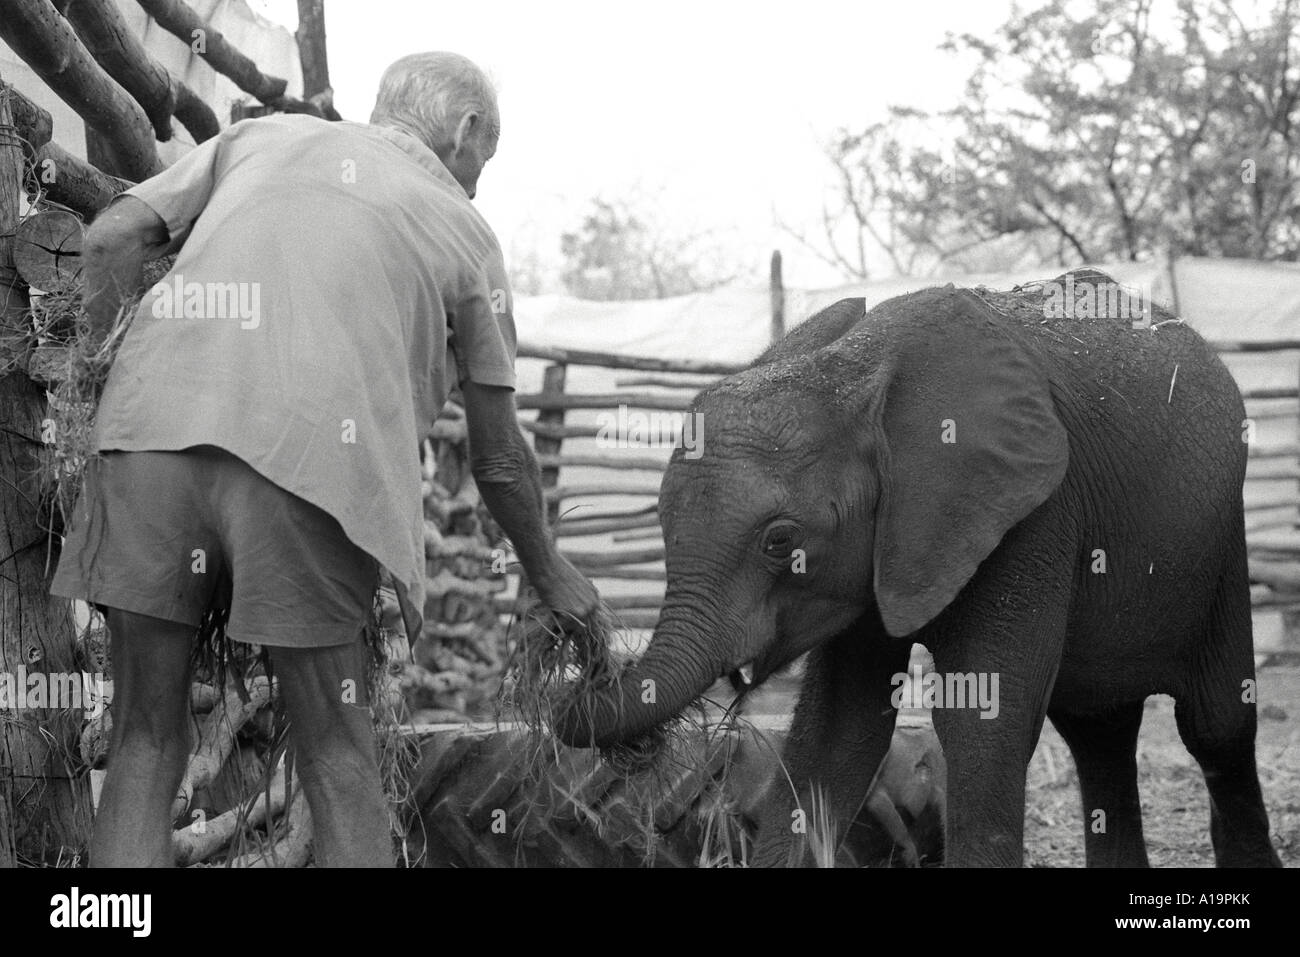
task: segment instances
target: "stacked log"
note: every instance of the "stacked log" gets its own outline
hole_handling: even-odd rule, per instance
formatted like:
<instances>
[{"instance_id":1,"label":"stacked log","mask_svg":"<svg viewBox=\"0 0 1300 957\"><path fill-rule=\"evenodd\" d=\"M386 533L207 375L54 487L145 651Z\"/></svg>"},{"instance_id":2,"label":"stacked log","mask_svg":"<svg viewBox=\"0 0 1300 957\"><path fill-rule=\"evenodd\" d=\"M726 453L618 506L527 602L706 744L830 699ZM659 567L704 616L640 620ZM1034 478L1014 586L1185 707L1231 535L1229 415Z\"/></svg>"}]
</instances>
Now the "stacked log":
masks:
<instances>
[{"instance_id":1,"label":"stacked log","mask_svg":"<svg viewBox=\"0 0 1300 957\"><path fill-rule=\"evenodd\" d=\"M400 667L400 685L413 723L434 724L492 717L505 666L507 627L494 608L493 599L506 590L507 550L493 546L502 536L482 502L471 476L464 411L451 402L441 415L424 447L424 491L426 582L423 632L412 648L411 660Z\"/></svg>"}]
</instances>

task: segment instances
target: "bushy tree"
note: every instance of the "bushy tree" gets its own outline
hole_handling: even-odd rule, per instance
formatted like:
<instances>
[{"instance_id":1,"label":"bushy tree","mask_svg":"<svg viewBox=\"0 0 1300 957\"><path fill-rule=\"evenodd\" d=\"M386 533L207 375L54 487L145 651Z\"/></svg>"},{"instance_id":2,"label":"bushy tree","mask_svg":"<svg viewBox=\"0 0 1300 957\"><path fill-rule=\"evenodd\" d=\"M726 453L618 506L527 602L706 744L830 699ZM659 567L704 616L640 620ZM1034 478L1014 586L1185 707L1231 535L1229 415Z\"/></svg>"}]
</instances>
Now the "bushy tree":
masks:
<instances>
[{"instance_id":1,"label":"bushy tree","mask_svg":"<svg viewBox=\"0 0 1300 957\"><path fill-rule=\"evenodd\" d=\"M712 289L732 280L737 273L726 266L724 253L705 235L674 230L663 225L648 210L649 204L594 198L579 225L561 236L562 282L571 295L593 300L626 300L663 298Z\"/></svg>"},{"instance_id":2,"label":"bushy tree","mask_svg":"<svg viewBox=\"0 0 1300 957\"><path fill-rule=\"evenodd\" d=\"M836 195L824 218L824 236L801 239L847 275L863 279L882 254L900 274L944 266L971 269L1014 266L1025 260L1063 265L1110 259L1142 260L1161 252L1295 261L1300 254L1300 122L1295 0L1253 6L1248 21L1229 0L1053 0L1027 14L1018 12L989 38L950 35L946 48L975 56L976 65L959 104L935 116L904 108L892 109L889 121L835 136L826 151L836 175Z\"/></svg>"}]
</instances>

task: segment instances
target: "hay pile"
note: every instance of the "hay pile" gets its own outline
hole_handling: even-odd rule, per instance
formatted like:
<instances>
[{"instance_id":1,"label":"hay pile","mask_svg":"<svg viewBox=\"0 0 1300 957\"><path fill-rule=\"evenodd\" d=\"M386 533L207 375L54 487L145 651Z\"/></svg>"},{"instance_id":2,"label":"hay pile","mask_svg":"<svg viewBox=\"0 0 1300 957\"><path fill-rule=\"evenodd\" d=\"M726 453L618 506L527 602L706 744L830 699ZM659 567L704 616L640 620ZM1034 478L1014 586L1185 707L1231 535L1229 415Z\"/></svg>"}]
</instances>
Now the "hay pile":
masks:
<instances>
[{"instance_id":1,"label":"hay pile","mask_svg":"<svg viewBox=\"0 0 1300 957\"><path fill-rule=\"evenodd\" d=\"M502 720L521 723L525 730L511 752L521 779L516 801L513 833L520 860L532 859L540 834L556 828L568 835L579 824L599 839L620 847L643 865L654 865L661 853L676 861L686 849L697 866L743 866L747 861L752 832L741 811L741 796L728 786L729 773L738 752L738 742L753 731L726 706L701 696L678 714L637 737L602 750L570 749L553 737L550 729L561 716L590 722L595 698L615 686L631 659L616 649L623 629L614 612L602 605L589 623L557 621L553 614L535 603L524 608L513 623L510 662L500 699ZM584 783L593 780L609 782L600 788Z\"/></svg>"},{"instance_id":2,"label":"hay pile","mask_svg":"<svg viewBox=\"0 0 1300 957\"><path fill-rule=\"evenodd\" d=\"M43 502L50 511L55 531L63 528L80 491L84 469L93 452L91 440L96 408L118 347L130 324L138 299L127 300L120 311L117 322L102 340L92 337L90 319L81 305L81 282L69 280L31 299L30 327L22 331L26 338L24 343L8 342L10 364L29 370L33 377L46 383L50 394L47 419L43 422L41 439L49 454L42 457L42 470L39 479Z\"/></svg>"}]
</instances>

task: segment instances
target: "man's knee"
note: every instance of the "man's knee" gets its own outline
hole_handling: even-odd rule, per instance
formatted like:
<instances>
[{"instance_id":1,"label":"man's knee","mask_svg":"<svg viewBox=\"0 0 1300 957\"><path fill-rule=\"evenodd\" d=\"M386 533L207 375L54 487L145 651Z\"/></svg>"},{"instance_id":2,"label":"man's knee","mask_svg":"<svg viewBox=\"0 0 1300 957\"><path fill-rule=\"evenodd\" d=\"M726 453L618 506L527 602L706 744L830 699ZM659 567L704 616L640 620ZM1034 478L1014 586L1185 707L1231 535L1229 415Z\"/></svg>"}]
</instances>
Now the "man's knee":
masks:
<instances>
[{"instance_id":1,"label":"man's knee","mask_svg":"<svg viewBox=\"0 0 1300 957\"><path fill-rule=\"evenodd\" d=\"M371 731L363 648L358 644L311 649L275 648L271 650L272 662L292 723L303 727L305 735L317 735L328 740L342 736L354 738L361 734L368 738Z\"/></svg>"}]
</instances>

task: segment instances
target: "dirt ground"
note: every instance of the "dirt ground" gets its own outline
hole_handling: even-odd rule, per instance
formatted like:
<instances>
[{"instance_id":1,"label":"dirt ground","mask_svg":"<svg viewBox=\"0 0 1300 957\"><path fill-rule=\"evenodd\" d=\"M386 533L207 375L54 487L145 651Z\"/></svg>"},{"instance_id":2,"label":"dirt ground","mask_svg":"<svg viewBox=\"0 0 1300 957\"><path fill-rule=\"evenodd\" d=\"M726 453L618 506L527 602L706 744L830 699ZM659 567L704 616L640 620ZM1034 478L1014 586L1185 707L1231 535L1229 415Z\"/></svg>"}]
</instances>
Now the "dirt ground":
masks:
<instances>
[{"instance_id":1,"label":"dirt ground","mask_svg":"<svg viewBox=\"0 0 1300 957\"><path fill-rule=\"evenodd\" d=\"M1210 841L1208 796L1200 770L1182 744L1175 724L1173 699L1161 696L1149 699L1138 746L1139 785L1148 855L1152 866L1214 866ZM1300 665L1268 666L1259 670L1259 722L1256 755L1275 848L1285 866L1300 866ZM1027 866L1080 867L1084 865L1083 824L1078 780L1068 748L1048 722L1029 768L1025 829Z\"/></svg>"}]
</instances>

